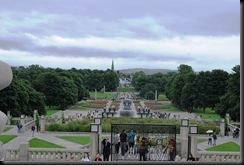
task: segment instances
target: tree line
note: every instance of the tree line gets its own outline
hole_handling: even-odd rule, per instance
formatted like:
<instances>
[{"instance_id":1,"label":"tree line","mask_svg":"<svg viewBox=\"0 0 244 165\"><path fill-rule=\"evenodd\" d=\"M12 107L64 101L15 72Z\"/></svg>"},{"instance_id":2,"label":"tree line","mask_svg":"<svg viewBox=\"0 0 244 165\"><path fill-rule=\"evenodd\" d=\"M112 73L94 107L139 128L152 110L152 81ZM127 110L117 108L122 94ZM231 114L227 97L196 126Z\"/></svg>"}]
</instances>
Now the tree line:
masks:
<instances>
[{"instance_id":1,"label":"tree line","mask_svg":"<svg viewBox=\"0 0 244 165\"><path fill-rule=\"evenodd\" d=\"M202 71L197 73L193 70L191 66L181 64L178 68L178 72L172 72L165 74L159 73L151 75L146 75L142 72L138 72L134 74L132 80L132 84L139 93L141 97L151 100L155 99L155 91L164 93L167 97L175 106L184 111L188 111L193 112L195 108L202 109L204 112L206 108L214 109L216 113L223 117L224 117L226 113L230 114L232 120L240 121L240 65L237 65L231 69L233 72L229 74L228 72L218 69L210 71Z\"/></svg>"},{"instance_id":2,"label":"tree line","mask_svg":"<svg viewBox=\"0 0 244 165\"><path fill-rule=\"evenodd\" d=\"M46 115L46 106L50 107L54 106L58 107L63 110L69 106L75 104L79 101L85 98L89 97L89 91L97 89L98 91L103 89L104 85L106 85L106 91L112 91L116 90L119 84L119 79L117 74L109 69L105 71L101 70L95 70L85 69L83 70L74 68L66 70L58 68L55 69L51 68L45 68L39 65L31 65L27 67L12 67L13 75L13 79L11 83L7 88L3 89L0 93L0 110L7 114L7 110L11 112L12 116L19 116L22 114L29 115L29 116L33 115L33 110L37 110L40 115Z\"/></svg>"}]
</instances>

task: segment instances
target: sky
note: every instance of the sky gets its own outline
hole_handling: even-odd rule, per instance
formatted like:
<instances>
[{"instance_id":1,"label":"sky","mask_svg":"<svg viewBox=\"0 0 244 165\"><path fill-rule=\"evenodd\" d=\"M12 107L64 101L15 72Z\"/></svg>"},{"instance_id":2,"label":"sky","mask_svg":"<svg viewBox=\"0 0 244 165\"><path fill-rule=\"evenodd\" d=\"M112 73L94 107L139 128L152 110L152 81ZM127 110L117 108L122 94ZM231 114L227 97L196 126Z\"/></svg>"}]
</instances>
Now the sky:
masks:
<instances>
[{"instance_id":1,"label":"sky","mask_svg":"<svg viewBox=\"0 0 244 165\"><path fill-rule=\"evenodd\" d=\"M177 70L177 67L183 64L191 66L195 72L204 71L211 71L215 69L221 69L228 72L232 72L233 67L240 64L240 1L234 0L44 0L40 1L34 0L0 0L0 60L5 62L12 66L22 66L39 65L45 67L68 69L74 68L79 69L103 70L110 69L113 59L115 70L134 68L163 69L168 69Z\"/></svg>"}]
</instances>

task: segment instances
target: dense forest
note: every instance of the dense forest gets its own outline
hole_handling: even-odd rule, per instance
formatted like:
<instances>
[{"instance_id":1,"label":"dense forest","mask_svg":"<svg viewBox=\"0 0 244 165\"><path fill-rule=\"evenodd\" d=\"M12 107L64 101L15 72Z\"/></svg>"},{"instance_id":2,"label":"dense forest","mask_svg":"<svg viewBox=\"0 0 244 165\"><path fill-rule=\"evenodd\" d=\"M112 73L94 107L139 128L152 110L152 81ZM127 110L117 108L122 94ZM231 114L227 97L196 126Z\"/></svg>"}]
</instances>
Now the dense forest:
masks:
<instances>
[{"instance_id":1,"label":"dense forest","mask_svg":"<svg viewBox=\"0 0 244 165\"><path fill-rule=\"evenodd\" d=\"M210 71L203 71L196 73L191 66L181 64L176 72L169 72L165 74L161 73L157 73L152 75L147 75L143 72L137 72L132 75L127 75L113 71L109 69L105 71L101 70L79 69L74 68L67 70L56 68L57 69L43 67L38 65L32 65L28 67L12 67L13 75L13 80L9 87L6 88L0 92L0 109L5 113L10 110L13 116L20 116L21 114L32 115L34 109L37 109L40 115L46 114L45 106L57 106L61 109L65 109L69 106L74 104L83 99L89 97L89 91L101 91L105 84L106 88L106 91L115 91L119 85L119 77L132 77L132 84L135 90L139 92L140 97L151 100L155 99L155 91L158 90L157 94L164 93L175 106L184 111L190 111L194 112L194 109L199 108L205 111L206 108L210 108L214 109L216 113L223 117L228 112L230 115L232 120L240 121L240 64L232 68L232 73L217 69Z\"/></svg>"}]
</instances>

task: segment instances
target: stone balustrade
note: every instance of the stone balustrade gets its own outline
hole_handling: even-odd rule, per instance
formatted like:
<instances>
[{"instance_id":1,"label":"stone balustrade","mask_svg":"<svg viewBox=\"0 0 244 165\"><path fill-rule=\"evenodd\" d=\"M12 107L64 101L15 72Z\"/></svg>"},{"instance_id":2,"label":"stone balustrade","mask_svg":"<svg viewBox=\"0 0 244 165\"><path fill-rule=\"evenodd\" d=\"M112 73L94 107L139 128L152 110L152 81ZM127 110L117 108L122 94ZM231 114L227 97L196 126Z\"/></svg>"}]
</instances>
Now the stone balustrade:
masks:
<instances>
[{"instance_id":1,"label":"stone balustrade","mask_svg":"<svg viewBox=\"0 0 244 165\"><path fill-rule=\"evenodd\" d=\"M35 125L35 120L32 120L28 122L29 123L24 124L22 129L24 129L22 131L24 132L31 129L32 126Z\"/></svg>"},{"instance_id":2,"label":"stone balustrade","mask_svg":"<svg viewBox=\"0 0 244 165\"><path fill-rule=\"evenodd\" d=\"M75 160L80 161L84 155L85 152L90 152L90 150L89 148L83 149L68 149L58 148L60 149L54 148L29 148L26 160L29 161L36 161L40 162L45 161L73 161ZM19 148L8 148L10 149L5 149L5 157L4 161L19 161L20 159L20 155Z\"/></svg>"},{"instance_id":3,"label":"stone balustrade","mask_svg":"<svg viewBox=\"0 0 244 165\"><path fill-rule=\"evenodd\" d=\"M198 151L197 154L200 159L199 161L204 162L214 161L229 162L239 162L240 160L240 152L217 152L207 151L209 152L203 151ZM213 156L215 156L215 159L213 159Z\"/></svg>"}]
</instances>

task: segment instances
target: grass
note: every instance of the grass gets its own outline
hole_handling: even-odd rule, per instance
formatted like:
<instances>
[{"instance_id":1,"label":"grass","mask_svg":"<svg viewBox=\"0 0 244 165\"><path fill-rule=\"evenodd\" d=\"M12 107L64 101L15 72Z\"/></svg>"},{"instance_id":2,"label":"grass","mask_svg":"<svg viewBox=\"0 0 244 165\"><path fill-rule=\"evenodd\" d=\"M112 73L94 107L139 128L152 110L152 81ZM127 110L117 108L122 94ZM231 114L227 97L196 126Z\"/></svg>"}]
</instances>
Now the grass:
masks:
<instances>
[{"instance_id":1,"label":"grass","mask_svg":"<svg viewBox=\"0 0 244 165\"><path fill-rule=\"evenodd\" d=\"M98 109L102 109L107 102L108 101L93 101L89 100L91 101L81 102L77 105L73 107L72 106L72 110L85 110Z\"/></svg>"},{"instance_id":2,"label":"grass","mask_svg":"<svg viewBox=\"0 0 244 165\"><path fill-rule=\"evenodd\" d=\"M133 92L134 90L134 88L117 88L117 91L120 92Z\"/></svg>"},{"instance_id":3,"label":"grass","mask_svg":"<svg viewBox=\"0 0 244 165\"><path fill-rule=\"evenodd\" d=\"M110 93L97 92L97 99L106 99L104 98L108 99L111 99L115 97L115 95ZM95 92L94 91L90 91L89 93L90 95L90 99L95 99Z\"/></svg>"},{"instance_id":4,"label":"grass","mask_svg":"<svg viewBox=\"0 0 244 165\"><path fill-rule=\"evenodd\" d=\"M158 111L169 112L181 112L179 109L174 106L169 102L156 102L158 103L152 102L144 102L146 106L150 108L151 109Z\"/></svg>"},{"instance_id":5,"label":"grass","mask_svg":"<svg viewBox=\"0 0 244 165\"><path fill-rule=\"evenodd\" d=\"M54 114L60 110L47 110L46 112L46 116L50 116Z\"/></svg>"},{"instance_id":6,"label":"grass","mask_svg":"<svg viewBox=\"0 0 244 165\"><path fill-rule=\"evenodd\" d=\"M199 116L202 115L202 118L205 119L209 119L216 120L220 119L220 116L216 114L210 113L193 113Z\"/></svg>"},{"instance_id":7,"label":"grass","mask_svg":"<svg viewBox=\"0 0 244 165\"><path fill-rule=\"evenodd\" d=\"M90 142L90 136L56 136L59 138L69 141L83 145L89 144Z\"/></svg>"},{"instance_id":8,"label":"grass","mask_svg":"<svg viewBox=\"0 0 244 165\"><path fill-rule=\"evenodd\" d=\"M8 142L17 137L17 135L0 135L0 141L4 144L8 143Z\"/></svg>"},{"instance_id":9,"label":"grass","mask_svg":"<svg viewBox=\"0 0 244 165\"><path fill-rule=\"evenodd\" d=\"M9 130L13 128L14 127L5 127L5 130L4 128L3 132L7 132Z\"/></svg>"},{"instance_id":10,"label":"grass","mask_svg":"<svg viewBox=\"0 0 244 165\"><path fill-rule=\"evenodd\" d=\"M51 143L47 141L36 138L34 138L30 140L29 143L30 148L65 148L65 147L52 143Z\"/></svg>"},{"instance_id":11,"label":"grass","mask_svg":"<svg viewBox=\"0 0 244 165\"><path fill-rule=\"evenodd\" d=\"M168 98L164 95L166 94L159 94L158 99L156 100L161 101L168 101Z\"/></svg>"},{"instance_id":12,"label":"grass","mask_svg":"<svg viewBox=\"0 0 244 165\"><path fill-rule=\"evenodd\" d=\"M206 149L208 151L215 151L230 152L240 152L240 146L233 142L228 142L223 144L222 144Z\"/></svg>"}]
</instances>

